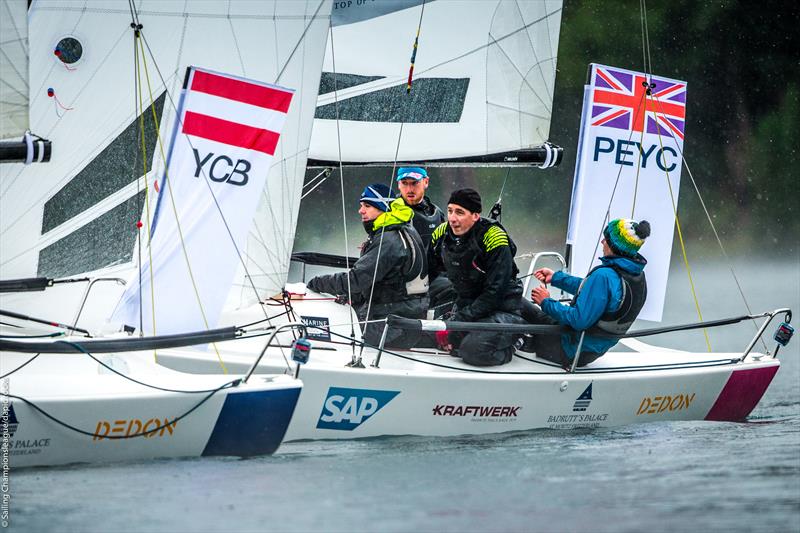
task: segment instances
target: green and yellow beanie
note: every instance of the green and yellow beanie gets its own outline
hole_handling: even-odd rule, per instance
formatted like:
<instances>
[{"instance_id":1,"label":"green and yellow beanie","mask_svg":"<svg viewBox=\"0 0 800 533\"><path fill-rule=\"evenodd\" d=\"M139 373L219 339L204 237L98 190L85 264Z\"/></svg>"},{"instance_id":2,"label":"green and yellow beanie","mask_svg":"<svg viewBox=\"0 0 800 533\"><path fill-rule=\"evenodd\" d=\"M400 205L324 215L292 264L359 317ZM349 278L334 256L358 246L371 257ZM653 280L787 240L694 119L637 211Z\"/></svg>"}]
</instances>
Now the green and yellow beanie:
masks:
<instances>
[{"instance_id":1,"label":"green and yellow beanie","mask_svg":"<svg viewBox=\"0 0 800 533\"><path fill-rule=\"evenodd\" d=\"M649 222L645 220L639 222L629 219L614 219L609 222L604 231L604 236L606 241L613 252L618 255L633 257L637 254L651 230Z\"/></svg>"}]
</instances>

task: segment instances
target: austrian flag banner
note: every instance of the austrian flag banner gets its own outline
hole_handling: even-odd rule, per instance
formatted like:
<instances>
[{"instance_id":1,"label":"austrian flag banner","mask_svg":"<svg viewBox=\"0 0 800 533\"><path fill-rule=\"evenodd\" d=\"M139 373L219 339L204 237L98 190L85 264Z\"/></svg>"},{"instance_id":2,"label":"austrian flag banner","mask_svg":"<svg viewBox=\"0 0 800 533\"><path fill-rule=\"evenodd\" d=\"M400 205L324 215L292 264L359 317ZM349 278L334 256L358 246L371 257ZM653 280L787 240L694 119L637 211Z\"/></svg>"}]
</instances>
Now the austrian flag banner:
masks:
<instances>
[{"instance_id":1,"label":"austrian flag banner","mask_svg":"<svg viewBox=\"0 0 800 533\"><path fill-rule=\"evenodd\" d=\"M142 328L148 334L164 334L203 330L216 326L236 273L248 234L272 164L273 158L293 96L294 90L193 67L189 67L180 102L165 173L162 177L153 217L149 253L141 253L142 258L152 258L129 285L114 318Z\"/></svg>"},{"instance_id":2,"label":"austrian flag banner","mask_svg":"<svg viewBox=\"0 0 800 533\"><path fill-rule=\"evenodd\" d=\"M667 285L681 173L686 113L686 82L592 63L589 83L585 88L577 161L574 179L567 243L571 246L571 274L584 277L598 262L603 249L599 243L604 226L610 219L621 218L646 219L651 223L652 233L639 252L649 261L645 270L648 284L648 297L638 318L661 321Z\"/></svg>"}]
</instances>

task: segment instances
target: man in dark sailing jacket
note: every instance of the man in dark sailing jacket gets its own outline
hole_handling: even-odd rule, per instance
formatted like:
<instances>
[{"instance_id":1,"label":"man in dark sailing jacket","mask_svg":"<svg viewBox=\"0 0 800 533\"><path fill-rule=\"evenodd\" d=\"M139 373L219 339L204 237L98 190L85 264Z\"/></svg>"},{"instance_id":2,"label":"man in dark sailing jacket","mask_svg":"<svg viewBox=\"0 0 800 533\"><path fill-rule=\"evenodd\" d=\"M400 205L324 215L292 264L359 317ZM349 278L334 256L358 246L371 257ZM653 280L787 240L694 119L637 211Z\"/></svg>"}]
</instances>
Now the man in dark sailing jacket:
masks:
<instances>
[{"instance_id":1,"label":"man in dark sailing jacket","mask_svg":"<svg viewBox=\"0 0 800 533\"><path fill-rule=\"evenodd\" d=\"M578 366L583 366L597 359L617 343L619 339L597 336L593 333L608 333L620 335L626 333L643 307L647 293L645 274L643 270L647 262L638 252L645 240L650 234L650 224L646 221L637 222L629 219L616 219L609 222L604 231L602 263L590 271L586 278L582 278L544 268L534 272L535 278L575 295L569 306L562 304L551 298L546 287L538 287L532 290L532 299L541 306L541 311L551 320L536 320L570 326L574 331L558 336L537 335L533 343L538 357L556 362L565 367L571 366L577 349L581 331L586 330Z\"/></svg>"},{"instance_id":2,"label":"man in dark sailing jacket","mask_svg":"<svg viewBox=\"0 0 800 533\"><path fill-rule=\"evenodd\" d=\"M453 192L448 203L448 222L442 224L433 232L429 256L429 271L432 280L445 271L457 294L455 310L452 320L463 322L483 322L503 324L524 323L519 314L523 284L517 278L518 270L514 262L514 245L505 230L498 223L481 217L482 206L479 194L474 189L462 189ZM501 365L511 360L517 335L499 332L477 332L437 334L437 344L450 349L451 353L462 358L465 363L480 366Z\"/></svg>"},{"instance_id":3,"label":"man in dark sailing jacket","mask_svg":"<svg viewBox=\"0 0 800 533\"><path fill-rule=\"evenodd\" d=\"M430 199L425 193L429 185L429 178L426 170L420 167L400 167L397 172L397 184L400 195L407 206L411 208L414 212L412 223L419 234L426 248L430 245L431 235L435 229L446 220L444 212L436 205Z\"/></svg>"},{"instance_id":4,"label":"man in dark sailing jacket","mask_svg":"<svg viewBox=\"0 0 800 533\"><path fill-rule=\"evenodd\" d=\"M394 199L389 188L382 184L373 184L365 188L361 196L359 213L368 236L362 248L360 257L349 271L314 277L306 285L312 290L347 297L349 289L353 304L360 320L379 320L393 314L408 318L425 318L428 306L428 277L425 250L419 235L410 223L414 213L399 199ZM386 340L386 346L401 348L412 346L418 335L390 327ZM364 331L365 343L375 346L379 344L383 330L383 323L368 323Z\"/></svg>"},{"instance_id":5,"label":"man in dark sailing jacket","mask_svg":"<svg viewBox=\"0 0 800 533\"><path fill-rule=\"evenodd\" d=\"M432 232L440 225L446 221L446 217L443 211L425 194L429 185L429 177L426 170L420 167L402 167L398 169L396 179L399 192L406 205L414 211L412 223L419 234L427 251L430 245ZM444 274L440 274L436 279L432 280L429 288L430 306L434 311L434 315L438 317L450 310L455 299L455 293L449 280Z\"/></svg>"}]
</instances>

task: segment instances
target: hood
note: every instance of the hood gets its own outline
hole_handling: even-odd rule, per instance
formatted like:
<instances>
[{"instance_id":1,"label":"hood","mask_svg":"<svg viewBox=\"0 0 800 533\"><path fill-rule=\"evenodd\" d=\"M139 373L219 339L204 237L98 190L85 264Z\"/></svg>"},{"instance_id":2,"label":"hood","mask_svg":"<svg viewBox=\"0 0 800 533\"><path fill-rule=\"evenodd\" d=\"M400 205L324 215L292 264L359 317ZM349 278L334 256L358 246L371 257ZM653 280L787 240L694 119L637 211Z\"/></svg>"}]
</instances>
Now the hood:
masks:
<instances>
[{"instance_id":1,"label":"hood","mask_svg":"<svg viewBox=\"0 0 800 533\"><path fill-rule=\"evenodd\" d=\"M409 222L413 216L413 210L405 204L404 200L401 197L394 200L390 205L390 211L380 214L374 221L372 227L374 231L391 226L403 224Z\"/></svg>"},{"instance_id":2,"label":"hood","mask_svg":"<svg viewBox=\"0 0 800 533\"><path fill-rule=\"evenodd\" d=\"M604 265L614 265L630 273L635 275L642 272L647 263L646 259L638 253L636 256L632 258L620 256L607 256L599 258Z\"/></svg>"}]
</instances>

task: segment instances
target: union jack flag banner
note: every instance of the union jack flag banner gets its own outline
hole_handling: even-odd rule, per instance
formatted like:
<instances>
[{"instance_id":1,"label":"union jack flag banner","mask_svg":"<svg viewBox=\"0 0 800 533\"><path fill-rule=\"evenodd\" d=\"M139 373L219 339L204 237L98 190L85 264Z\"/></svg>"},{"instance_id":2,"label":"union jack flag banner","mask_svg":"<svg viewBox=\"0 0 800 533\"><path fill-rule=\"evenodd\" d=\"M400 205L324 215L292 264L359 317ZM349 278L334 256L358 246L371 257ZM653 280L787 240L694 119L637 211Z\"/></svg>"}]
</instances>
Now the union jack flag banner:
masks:
<instances>
[{"instance_id":1,"label":"union jack flag banner","mask_svg":"<svg viewBox=\"0 0 800 533\"><path fill-rule=\"evenodd\" d=\"M644 132L684 138L686 94L686 83L664 78L650 77L637 73L598 65L593 69L592 92L592 126L604 126L637 132ZM651 95L647 94L647 87L651 88Z\"/></svg>"},{"instance_id":2,"label":"union jack flag banner","mask_svg":"<svg viewBox=\"0 0 800 533\"><path fill-rule=\"evenodd\" d=\"M574 275L583 276L598 263L602 248L599 243L604 226L611 219L620 218L647 219L651 224L652 232L640 252L647 258L648 299L639 317L650 320L661 320L669 270L676 205L680 182L686 121L686 82L602 65L592 64L588 83L585 88L583 110L567 240L571 248L570 270Z\"/></svg>"}]
</instances>

